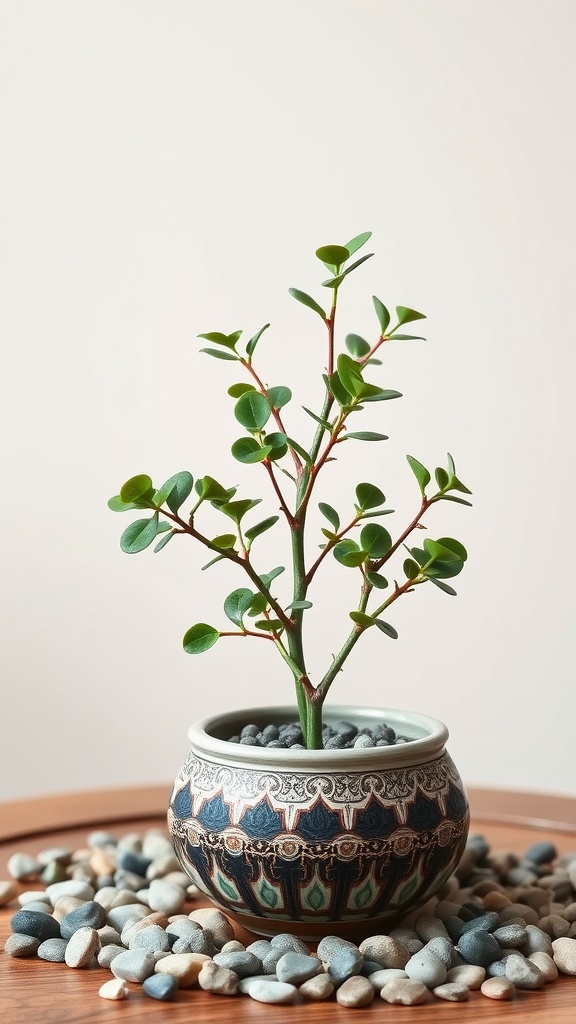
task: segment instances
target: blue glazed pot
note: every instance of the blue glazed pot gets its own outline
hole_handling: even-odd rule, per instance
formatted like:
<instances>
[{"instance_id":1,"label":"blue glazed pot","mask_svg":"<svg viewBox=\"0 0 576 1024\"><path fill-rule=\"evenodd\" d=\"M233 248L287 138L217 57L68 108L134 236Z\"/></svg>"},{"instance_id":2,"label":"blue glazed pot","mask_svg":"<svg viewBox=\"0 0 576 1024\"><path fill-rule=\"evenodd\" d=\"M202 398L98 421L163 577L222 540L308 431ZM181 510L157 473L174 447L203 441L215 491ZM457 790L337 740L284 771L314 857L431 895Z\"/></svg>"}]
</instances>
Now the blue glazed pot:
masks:
<instances>
[{"instance_id":1,"label":"blue glazed pot","mask_svg":"<svg viewBox=\"0 0 576 1024\"><path fill-rule=\"evenodd\" d=\"M245 746L225 741L248 723L263 725L297 720L295 708L282 707L231 712L194 724L189 731L191 750L173 788L168 819L178 860L197 886L227 915L251 931L269 936L286 930L312 940L328 933L353 938L393 927L403 915L428 901L454 871L467 839L469 810L461 779L444 745L449 734L443 723L423 715L400 710L335 707L325 713L325 721L351 720L360 728L385 722L411 742L387 747L315 751Z\"/></svg>"}]
</instances>

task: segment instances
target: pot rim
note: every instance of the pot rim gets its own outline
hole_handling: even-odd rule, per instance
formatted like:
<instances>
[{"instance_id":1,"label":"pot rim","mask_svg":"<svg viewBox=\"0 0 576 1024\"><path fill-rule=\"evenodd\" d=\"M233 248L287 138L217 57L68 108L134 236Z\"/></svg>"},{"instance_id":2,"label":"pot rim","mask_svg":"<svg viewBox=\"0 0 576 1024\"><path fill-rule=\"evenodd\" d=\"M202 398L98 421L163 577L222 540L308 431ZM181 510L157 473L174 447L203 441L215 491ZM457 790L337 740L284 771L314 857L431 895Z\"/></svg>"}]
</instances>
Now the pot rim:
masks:
<instances>
[{"instance_id":1,"label":"pot rim","mask_svg":"<svg viewBox=\"0 0 576 1024\"><path fill-rule=\"evenodd\" d=\"M411 736L410 742L386 747L358 748L327 750L299 750L248 746L230 742L222 738L221 734L234 732L235 728L251 722L266 724L299 719L297 708L292 705L272 705L233 710L196 721L190 727L188 734L194 753L212 761L281 769L312 770L322 769L355 770L394 768L423 763L439 757L443 754L449 733L444 723L425 714L402 709L369 707L350 705L332 705L324 710L324 722L343 719L375 726L385 721L397 731Z\"/></svg>"}]
</instances>

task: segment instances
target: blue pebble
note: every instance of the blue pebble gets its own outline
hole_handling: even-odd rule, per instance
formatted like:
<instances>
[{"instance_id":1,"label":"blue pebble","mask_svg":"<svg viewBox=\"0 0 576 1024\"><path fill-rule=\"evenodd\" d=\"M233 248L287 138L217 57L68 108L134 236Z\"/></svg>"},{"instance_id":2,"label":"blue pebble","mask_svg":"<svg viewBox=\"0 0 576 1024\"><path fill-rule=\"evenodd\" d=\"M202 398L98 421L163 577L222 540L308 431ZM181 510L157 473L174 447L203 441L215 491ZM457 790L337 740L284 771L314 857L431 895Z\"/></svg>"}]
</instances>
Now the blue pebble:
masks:
<instances>
[{"instance_id":1,"label":"blue pebble","mask_svg":"<svg viewBox=\"0 0 576 1024\"><path fill-rule=\"evenodd\" d=\"M465 923L461 918L454 916L450 916L444 920L444 924L453 943L457 943L464 931Z\"/></svg>"},{"instance_id":2,"label":"blue pebble","mask_svg":"<svg viewBox=\"0 0 576 1024\"><path fill-rule=\"evenodd\" d=\"M554 845L549 842L543 841L534 844L525 852L525 859L535 864L547 864L554 860L559 856Z\"/></svg>"},{"instance_id":3,"label":"blue pebble","mask_svg":"<svg viewBox=\"0 0 576 1024\"><path fill-rule=\"evenodd\" d=\"M477 855L477 859L478 863L483 862L488 855L490 848L488 843L484 836L476 834L469 836L466 845L473 848Z\"/></svg>"},{"instance_id":4,"label":"blue pebble","mask_svg":"<svg viewBox=\"0 0 576 1024\"><path fill-rule=\"evenodd\" d=\"M96 901L88 901L67 914L62 919L60 923L60 931L62 938L67 940L71 938L74 933L83 927L90 927L96 929L103 927L107 921L107 914L103 907Z\"/></svg>"},{"instance_id":5,"label":"blue pebble","mask_svg":"<svg viewBox=\"0 0 576 1024\"><path fill-rule=\"evenodd\" d=\"M32 936L38 939L42 942L48 939L57 938L61 938L60 927L60 923L54 919L51 915L38 911L28 911L24 909L19 911L11 918L10 925L12 932Z\"/></svg>"},{"instance_id":6,"label":"blue pebble","mask_svg":"<svg viewBox=\"0 0 576 1024\"><path fill-rule=\"evenodd\" d=\"M148 977L143 983L142 988L146 995L157 1000L167 1001L173 998L178 989L178 982L176 978L167 974L162 974L158 973Z\"/></svg>"},{"instance_id":7,"label":"blue pebble","mask_svg":"<svg viewBox=\"0 0 576 1024\"><path fill-rule=\"evenodd\" d=\"M485 930L473 930L462 935L458 944L458 950L468 963L486 968L491 964L502 958L502 950L494 936Z\"/></svg>"},{"instance_id":8,"label":"blue pebble","mask_svg":"<svg viewBox=\"0 0 576 1024\"><path fill-rule=\"evenodd\" d=\"M140 854L127 850L121 850L118 855L117 863L117 867L122 870L130 871L145 878L147 870L152 862L151 859L147 858Z\"/></svg>"},{"instance_id":9,"label":"blue pebble","mask_svg":"<svg viewBox=\"0 0 576 1024\"><path fill-rule=\"evenodd\" d=\"M488 932L492 932L500 926L500 916L495 912L488 912L464 923L462 931L462 934L477 930L483 930Z\"/></svg>"}]
</instances>

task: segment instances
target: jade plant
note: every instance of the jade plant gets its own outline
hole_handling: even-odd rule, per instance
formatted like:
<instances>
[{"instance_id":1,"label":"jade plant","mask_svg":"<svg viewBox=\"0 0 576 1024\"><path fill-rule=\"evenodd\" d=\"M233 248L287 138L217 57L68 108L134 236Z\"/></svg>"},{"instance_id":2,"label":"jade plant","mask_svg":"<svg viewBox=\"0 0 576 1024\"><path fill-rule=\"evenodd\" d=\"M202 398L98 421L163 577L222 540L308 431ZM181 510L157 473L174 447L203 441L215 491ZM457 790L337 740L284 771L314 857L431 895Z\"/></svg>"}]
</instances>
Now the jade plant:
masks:
<instances>
[{"instance_id":1,"label":"jade plant","mask_svg":"<svg viewBox=\"0 0 576 1024\"><path fill-rule=\"evenodd\" d=\"M318 375L323 397L316 411L303 407L312 422L311 440L294 439L286 410L293 397L290 387L265 385L257 367L256 350L270 324L266 324L244 343L241 330L228 334L212 331L198 336L210 345L200 350L209 356L235 364L245 379L228 387L235 419L245 431L231 446L231 456L264 478L278 514L253 517L261 498L239 495L237 486L225 486L208 474L195 480L189 471L178 472L157 489L146 473L131 477L108 503L112 511L147 510L152 514L131 523L121 535L121 550L132 555L154 544L156 553L175 537L185 535L204 547L212 556L203 569L225 561L242 583L224 599L224 613L232 628L219 628L201 621L189 627L182 642L188 654L205 653L222 638L256 638L274 644L293 677L302 732L308 749L322 747L322 708L330 687L362 635L373 629L394 640L398 634L387 615L396 601L427 583L452 596L457 592L445 581L460 573L468 555L464 546L452 537L425 538L421 544L412 540L429 508L442 500L471 505L464 496L471 493L458 477L452 457L433 474L412 455L405 456L417 483L418 497L412 520L393 534L375 519L393 514L379 482L359 482L344 515L322 500L317 506L327 525L320 529L317 519L309 524L310 507L321 497L319 483L344 447L367 443L379 445L388 438L383 432L356 429L357 413L371 414L384 403L402 397L398 391L382 387L372 380L387 344L425 339L403 332L404 325L426 317L408 306L395 306L395 323L383 302L374 295L375 331L371 342L356 334L347 334L342 351L337 351L335 328L340 291L349 276L374 254L351 259L372 235L366 231L344 245L323 245L315 253L330 275L323 283L330 298L325 307L308 294L292 287L289 294L322 321L326 342L324 373ZM303 629L319 568L330 555L357 583L359 595L337 653L333 654L322 678L314 684L308 672ZM258 557L258 538L268 530L281 529L280 520L291 541L291 571L285 599L280 600L277 578L286 571L282 565L266 570ZM397 553L406 555L389 583L388 564ZM222 524L217 532L210 526L215 514ZM315 553L309 554L310 533Z\"/></svg>"}]
</instances>

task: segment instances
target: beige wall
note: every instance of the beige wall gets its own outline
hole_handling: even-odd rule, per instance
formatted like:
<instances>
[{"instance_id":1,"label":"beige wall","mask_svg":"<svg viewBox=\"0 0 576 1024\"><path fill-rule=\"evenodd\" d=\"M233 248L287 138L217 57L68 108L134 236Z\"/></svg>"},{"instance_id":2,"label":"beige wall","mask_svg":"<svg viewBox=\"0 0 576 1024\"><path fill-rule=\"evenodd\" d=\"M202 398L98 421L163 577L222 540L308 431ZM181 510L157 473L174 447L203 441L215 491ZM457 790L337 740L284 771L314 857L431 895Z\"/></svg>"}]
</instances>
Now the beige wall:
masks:
<instances>
[{"instance_id":1,"label":"beige wall","mask_svg":"<svg viewBox=\"0 0 576 1024\"><path fill-rule=\"evenodd\" d=\"M575 4L569 0L309 0L305 2L115 2L3 1L0 40L1 103L3 524L0 797L169 780L186 754L188 722L216 710L291 699L291 680L265 644L225 642L196 660L181 651L181 635L198 618L220 623L222 599L241 579L225 581L222 566L199 576L203 555L180 537L160 555L124 556L117 541L126 520L107 511L106 501L133 472L148 472L159 482L184 467L259 490L263 473L233 464L227 449L239 432L225 388L237 377L228 366L198 355L197 332L274 325L260 358L264 379L297 387L311 405L323 358L320 321L287 296L291 285L322 295L315 247L371 228L376 255L343 291L341 329L374 332L370 294L428 312L427 343L390 347L384 377L406 397L382 410L386 445L358 445L327 471L324 498L344 506L359 479L373 479L402 517L410 516L416 497L404 453L436 465L449 449L476 497L474 510L438 507L429 521L432 533L460 536L471 552L456 600L424 587L389 615L401 634L397 644L370 632L335 685L333 699L420 709L448 722L452 752L468 782L575 792L574 749L574 359ZM353 596L345 571L332 562L314 592L316 611L309 633L312 669L317 675L342 637ZM297 406L285 416L306 440L310 425ZM262 544L262 569L277 561L270 534Z\"/></svg>"}]
</instances>

